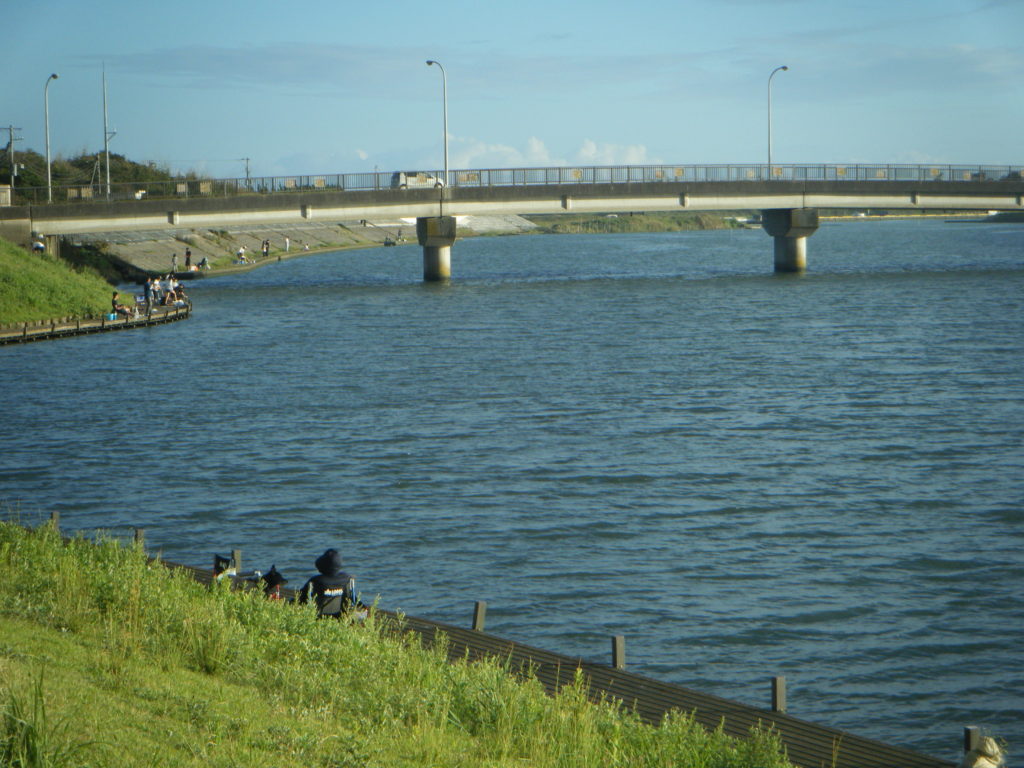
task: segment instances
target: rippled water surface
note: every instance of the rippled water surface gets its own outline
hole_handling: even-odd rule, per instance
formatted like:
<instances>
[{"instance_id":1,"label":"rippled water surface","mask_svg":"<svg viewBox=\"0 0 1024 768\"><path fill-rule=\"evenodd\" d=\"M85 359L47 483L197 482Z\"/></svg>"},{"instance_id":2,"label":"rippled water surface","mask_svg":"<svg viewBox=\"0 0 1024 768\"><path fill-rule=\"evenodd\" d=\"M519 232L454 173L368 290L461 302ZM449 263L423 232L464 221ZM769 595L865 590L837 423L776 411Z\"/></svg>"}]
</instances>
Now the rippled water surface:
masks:
<instances>
[{"instance_id":1,"label":"rippled water surface","mask_svg":"<svg viewBox=\"0 0 1024 768\"><path fill-rule=\"evenodd\" d=\"M423 285L418 246L317 255L192 285L194 319L164 327L0 349L4 416L0 424L0 503L38 516L58 508L68 529L145 527L148 544L172 560L206 566L214 553L240 547L249 567L276 565L297 585L312 571L312 559L330 544L341 547L364 592L379 593L384 607L468 626L474 600L487 600L489 632L590 660L607 661L611 635L624 634L630 669L758 706L769 706L769 678L786 675L791 715L957 760L963 725L982 725L1024 751L1024 605L1024 226L885 221L827 224L808 241L809 272L801 277L771 274L771 239L753 230L646 235L480 238L455 244L451 285Z\"/></svg>"}]
</instances>

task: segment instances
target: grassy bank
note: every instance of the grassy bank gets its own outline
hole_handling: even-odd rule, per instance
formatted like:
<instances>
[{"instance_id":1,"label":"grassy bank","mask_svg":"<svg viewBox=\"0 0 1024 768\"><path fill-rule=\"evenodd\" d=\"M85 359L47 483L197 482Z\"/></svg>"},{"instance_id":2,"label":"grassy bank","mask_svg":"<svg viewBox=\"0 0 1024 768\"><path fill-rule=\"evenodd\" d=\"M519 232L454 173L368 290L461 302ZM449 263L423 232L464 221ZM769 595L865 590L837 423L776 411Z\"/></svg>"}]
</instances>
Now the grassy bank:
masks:
<instances>
[{"instance_id":1,"label":"grassy bank","mask_svg":"<svg viewBox=\"0 0 1024 768\"><path fill-rule=\"evenodd\" d=\"M785 768L775 736L759 732L742 742L705 730L683 714L654 729L614 706L589 704L581 682L550 699L536 681L514 679L497 663L448 664L442 649L424 650L373 617L361 625L315 620L312 609L267 601L256 593L209 589L146 560L142 551L110 542L63 541L49 526L32 531L0 522L0 565L7 582L0 598L0 765L179 766L588 766L687 766L691 768ZM52 761L17 761L33 751Z\"/></svg>"},{"instance_id":2,"label":"grassy bank","mask_svg":"<svg viewBox=\"0 0 1024 768\"><path fill-rule=\"evenodd\" d=\"M556 214L523 216L538 225L537 233L552 234L605 233L667 232L695 230L724 229L738 226L735 221L715 214L701 212L683 213L647 213L625 214Z\"/></svg>"},{"instance_id":3,"label":"grassy bank","mask_svg":"<svg viewBox=\"0 0 1024 768\"><path fill-rule=\"evenodd\" d=\"M42 255L33 254L4 240L0 240L0 324L41 321L62 317L95 317L109 310L112 287L98 273L89 269L76 270L69 263L48 254Z\"/></svg>"}]
</instances>

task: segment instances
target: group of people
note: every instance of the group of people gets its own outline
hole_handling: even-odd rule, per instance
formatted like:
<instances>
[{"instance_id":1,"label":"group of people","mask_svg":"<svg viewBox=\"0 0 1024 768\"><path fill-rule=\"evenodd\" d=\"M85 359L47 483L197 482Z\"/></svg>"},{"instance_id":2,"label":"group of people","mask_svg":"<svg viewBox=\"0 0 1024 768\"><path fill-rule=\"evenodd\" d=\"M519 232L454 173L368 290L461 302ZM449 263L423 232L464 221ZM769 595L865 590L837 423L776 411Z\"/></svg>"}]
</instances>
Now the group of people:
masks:
<instances>
[{"instance_id":1,"label":"group of people","mask_svg":"<svg viewBox=\"0 0 1024 768\"><path fill-rule=\"evenodd\" d=\"M207 257L203 257L198 264L192 265L192 253L190 247L186 247L184 254L185 255L184 266L184 271L189 272L198 271L204 269L210 269L209 261ZM176 274L179 270L178 257L177 253L173 253L171 260L171 275Z\"/></svg>"},{"instance_id":2,"label":"group of people","mask_svg":"<svg viewBox=\"0 0 1024 768\"><path fill-rule=\"evenodd\" d=\"M245 245L240 245L236 251L234 264L255 264L256 260L248 256L248 250ZM261 242L260 251L263 260L269 259L271 248L271 243L270 239L265 239ZM291 240L289 236L285 236L283 242L283 252L286 254L290 252ZM304 251L310 250L308 244L304 244ZM279 250L277 260L281 261L281 254Z\"/></svg>"},{"instance_id":3,"label":"group of people","mask_svg":"<svg viewBox=\"0 0 1024 768\"><path fill-rule=\"evenodd\" d=\"M235 264L251 264L255 263L255 259L251 259L247 257L247 250L244 245L240 245L236 252L236 259ZM269 239L264 239L261 244L261 253L264 260L269 258L271 245ZM291 245L289 240L288 245ZM279 255L278 260L281 260Z\"/></svg>"},{"instance_id":4,"label":"group of people","mask_svg":"<svg viewBox=\"0 0 1024 768\"><path fill-rule=\"evenodd\" d=\"M189 301L180 282L171 273L162 279L156 275L145 282L144 290L147 309L157 306L186 306Z\"/></svg>"},{"instance_id":5,"label":"group of people","mask_svg":"<svg viewBox=\"0 0 1024 768\"><path fill-rule=\"evenodd\" d=\"M347 615L361 620L367 616L368 608L359 599L355 589L355 577L342 569L342 560L340 552L330 547L314 561L318 574L310 578L296 594L294 599L300 604L315 603L318 617L340 618ZM251 580L260 584L266 597L272 600L282 600L281 587L289 581L276 568L276 563L265 573L256 572ZM215 556L215 574L217 578L229 573L230 559Z\"/></svg>"}]
</instances>

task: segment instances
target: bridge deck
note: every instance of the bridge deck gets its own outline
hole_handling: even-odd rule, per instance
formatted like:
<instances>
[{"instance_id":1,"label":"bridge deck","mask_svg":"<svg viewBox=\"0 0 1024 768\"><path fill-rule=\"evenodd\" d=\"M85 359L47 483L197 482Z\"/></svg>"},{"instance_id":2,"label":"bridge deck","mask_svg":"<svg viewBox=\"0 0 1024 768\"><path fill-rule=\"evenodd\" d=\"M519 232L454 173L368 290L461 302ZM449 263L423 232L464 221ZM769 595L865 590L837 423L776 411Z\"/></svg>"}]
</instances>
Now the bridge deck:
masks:
<instances>
[{"instance_id":1,"label":"bridge deck","mask_svg":"<svg viewBox=\"0 0 1024 768\"><path fill-rule=\"evenodd\" d=\"M138 230L184 231L204 228L283 225L324 221L390 220L447 215L542 214L576 212L722 211L807 208L913 210L1024 210L1024 183L1019 176L1007 179L966 181L935 180L667 181L567 183L460 186L438 189L319 190L278 191L229 197L189 197L124 201L14 206L0 209L0 231L36 231L52 235Z\"/></svg>"}]
</instances>

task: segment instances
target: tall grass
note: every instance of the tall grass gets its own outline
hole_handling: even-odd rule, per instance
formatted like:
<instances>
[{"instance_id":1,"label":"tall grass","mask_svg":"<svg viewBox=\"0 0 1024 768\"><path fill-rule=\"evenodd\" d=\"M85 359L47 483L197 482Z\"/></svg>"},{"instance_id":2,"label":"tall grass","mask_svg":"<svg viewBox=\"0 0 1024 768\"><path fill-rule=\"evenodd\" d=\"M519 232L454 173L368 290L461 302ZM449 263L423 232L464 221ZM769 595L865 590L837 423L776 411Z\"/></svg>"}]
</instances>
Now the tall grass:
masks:
<instances>
[{"instance_id":1,"label":"tall grass","mask_svg":"<svg viewBox=\"0 0 1024 768\"><path fill-rule=\"evenodd\" d=\"M736 225L734 220L725 218L718 214L699 212L664 212L621 215L577 214L551 214L535 215L525 217L538 225L538 232L548 234L667 232L731 228Z\"/></svg>"},{"instance_id":2,"label":"tall grass","mask_svg":"<svg viewBox=\"0 0 1024 768\"><path fill-rule=\"evenodd\" d=\"M4 240L0 240L0 324L41 321L62 317L84 317L97 316L110 309L111 286L93 270L76 271L67 262L48 254L40 255L33 254Z\"/></svg>"},{"instance_id":3,"label":"tall grass","mask_svg":"<svg viewBox=\"0 0 1024 768\"><path fill-rule=\"evenodd\" d=\"M423 650L414 635L403 634L373 615L363 624L316 620L313 609L264 600L259 593L205 588L182 574L148 562L140 549L109 540L64 542L49 526L31 531L0 522L0 570L8 578L0 602L0 687L21 702L38 693L41 708L43 685L34 688L33 669L46 669L46 707L66 726L57 733L68 766L87 754L89 765L458 766L687 766L695 768L786 768L777 735L758 730L742 741L705 729L684 714L674 714L656 729L610 702L591 704L583 676L551 698L536 680L515 678L497 661L449 664L443 644Z\"/></svg>"}]
</instances>

